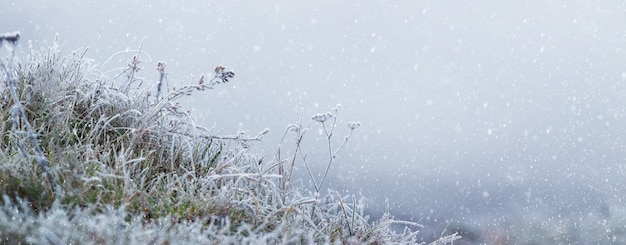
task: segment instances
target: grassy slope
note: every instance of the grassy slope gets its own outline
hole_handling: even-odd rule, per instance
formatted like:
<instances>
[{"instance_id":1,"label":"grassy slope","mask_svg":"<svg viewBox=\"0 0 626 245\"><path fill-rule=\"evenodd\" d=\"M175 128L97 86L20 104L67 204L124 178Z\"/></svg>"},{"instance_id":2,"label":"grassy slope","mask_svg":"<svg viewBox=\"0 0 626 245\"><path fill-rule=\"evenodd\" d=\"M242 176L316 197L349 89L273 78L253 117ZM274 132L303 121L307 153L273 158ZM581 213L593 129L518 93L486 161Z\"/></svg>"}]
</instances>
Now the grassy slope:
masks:
<instances>
[{"instance_id":1,"label":"grassy slope","mask_svg":"<svg viewBox=\"0 0 626 245\"><path fill-rule=\"evenodd\" d=\"M140 88L139 84L145 81L137 76L141 63L138 55L130 59L129 65L117 79L103 76L85 56L86 50L79 50L64 56L58 46L46 47L29 46L25 55L17 57L14 65L0 75L0 121L0 230L0 243L42 243L63 244L78 243L131 244L154 243L158 244L301 243L340 243L359 244L414 243L415 231L394 232L390 225L398 223L388 213L380 220L371 223L363 215L362 204L353 197L341 196L335 192L318 199L308 191L293 186L290 181L292 157L278 155L272 161L258 164L260 158L249 151L246 141L259 139L242 135L223 139L196 125L186 112L176 104L176 99L216 85L220 78L207 82L202 79L197 83L166 94L156 103L154 93ZM37 142L28 141L25 124L12 115L16 107L8 87L11 78L16 79L16 91L27 118L35 131ZM42 168L37 163L36 142L40 144L54 182L54 193ZM295 143L286 141L283 151L294 151ZM453 240L454 236L439 239L440 244ZM9 64L10 55L5 52L4 64Z\"/></svg>"}]
</instances>

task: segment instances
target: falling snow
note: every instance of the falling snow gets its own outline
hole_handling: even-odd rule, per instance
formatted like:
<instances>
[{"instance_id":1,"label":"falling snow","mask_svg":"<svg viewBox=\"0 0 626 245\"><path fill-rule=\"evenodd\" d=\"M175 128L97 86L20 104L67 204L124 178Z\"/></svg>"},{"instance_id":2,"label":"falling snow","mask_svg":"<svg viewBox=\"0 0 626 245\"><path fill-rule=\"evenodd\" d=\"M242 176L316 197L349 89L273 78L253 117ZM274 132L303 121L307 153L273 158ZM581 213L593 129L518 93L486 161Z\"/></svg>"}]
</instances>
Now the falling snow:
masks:
<instances>
[{"instance_id":1,"label":"falling snow","mask_svg":"<svg viewBox=\"0 0 626 245\"><path fill-rule=\"evenodd\" d=\"M626 31L621 25L626 6L618 1L595 2L558 0L549 2L485 3L434 1L410 1L370 3L324 1L312 3L283 1L256 3L224 2L193 6L172 2L154 2L149 6L137 3L99 3L14 1L12 10L0 10L0 22L7 31L20 30L24 39L49 43L57 32L68 50L89 46L91 57L104 61L118 51L143 44L147 54L168 64L170 86L185 84L191 77L211 71L211 65L224 63L238 71L238 82L186 101L204 127L231 132L239 131L239 122L251 133L269 127L272 131L252 149L267 156L273 153L284 129L302 116L322 123L333 117L330 113L315 114L341 102L339 131L359 128L330 172L329 185L353 193L361 193L368 198L368 211L373 216L380 215L386 199L395 215L424 222L423 238L440 233L446 226L477 237L475 243L494 243L499 232L509 237L509 243L591 243L626 242L626 237L618 231L626 225L626 190L624 185L626 150ZM323 158L324 140L321 131L303 144L312 163ZM114 56L113 61L102 68L105 73L126 61ZM523 227L534 227L544 233L535 234ZM298 173L305 181L308 177L305 171Z\"/></svg>"}]
</instances>

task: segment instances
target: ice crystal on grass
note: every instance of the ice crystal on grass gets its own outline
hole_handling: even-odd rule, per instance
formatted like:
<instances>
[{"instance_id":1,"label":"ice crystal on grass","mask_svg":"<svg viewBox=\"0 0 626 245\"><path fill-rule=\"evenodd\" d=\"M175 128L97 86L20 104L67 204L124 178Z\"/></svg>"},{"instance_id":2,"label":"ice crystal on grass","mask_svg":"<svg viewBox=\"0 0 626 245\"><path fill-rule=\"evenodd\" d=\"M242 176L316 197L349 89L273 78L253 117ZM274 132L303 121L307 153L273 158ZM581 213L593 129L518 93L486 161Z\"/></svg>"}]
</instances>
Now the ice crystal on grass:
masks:
<instances>
[{"instance_id":1,"label":"ice crystal on grass","mask_svg":"<svg viewBox=\"0 0 626 245\"><path fill-rule=\"evenodd\" d=\"M0 87L0 165L0 242L43 244L279 244L365 244L416 243L414 231L394 232L390 226L397 223L388 213L379 221L370 222L364 214L364 204L354 196L341 196L332 190L322 197L320 191L332 163L358 124L354 124L344 142L337 147L329 145L329 160L324 177L312 193L295 184L293 179L296 160L307 160L299 146L307 132L301 120L287 128L275 156L269 160L254 154L248 142L261 140L268 130L249 137L243 128L233 135L221 135L197 125L187 111L177 103L177 99L231 80L235 72L219 65L210 81L203 74L197 83L168 91L157 88L157 100L149 99L150 93L133 84L152 80L137 77L143 52L140 48L120 76L113 78L105 77L84 57L86 50L63 56L59 47L43 48L30 46L26 59L17 58L13 67L13 54L0 79L9 86ZM332 113L320 114L322 120L317 120L330 140L336 124L337 108ZM58 192L54 197L46 184L46 177L31 166L34 160L56 181ZM165 63L158 62L159 84L166 81ZM293 154L288 154L287 134L296 136L292 145ZM4 41L18 40L18 36L2 35ZM120 84L112 81L119 77L124 79Z\"/></svg>"}]
</instances>

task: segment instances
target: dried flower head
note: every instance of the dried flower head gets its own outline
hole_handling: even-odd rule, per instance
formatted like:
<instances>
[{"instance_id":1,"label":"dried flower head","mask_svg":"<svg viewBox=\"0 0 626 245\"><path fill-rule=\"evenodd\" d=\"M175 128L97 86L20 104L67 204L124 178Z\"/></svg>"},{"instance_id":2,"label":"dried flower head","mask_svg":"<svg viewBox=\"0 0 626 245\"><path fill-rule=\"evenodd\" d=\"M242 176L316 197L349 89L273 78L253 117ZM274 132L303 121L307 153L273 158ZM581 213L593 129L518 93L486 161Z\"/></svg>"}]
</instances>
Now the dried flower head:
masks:
<instances>
[{"instance_id":1,"label":"dried flower head","mask_svg":"<svg viewBox=\"0 0 626 245\"><path fill-rule=\"evenodd\" d=\"M216 73L215 78L217 78L221 80L223 82L229 82L229 79L234 77L235 74L233 70L227 70L226 67L222 66L223 65L219 65L215 67L215 71ZM221 82L217 81L215 81L219 84Z\"/></svg>"},{"instance_id":2,"label":"dried flower head","mask_svg":"<svg viewBox=\"0 0 626 245\"><path fill-rule=\"evenodd\" d=\"M225 82L229 82L229 79L234 77L235 74L234 71L230 70L226 71L221 73L221 79Z\"/></svg>"},{"instance_id":3,"label":"dried flower head","mask_svg":"<svg viewBox=\"0 0 626 245\"><path fill-rule=\"evenodd\" d=\"M357 128L361 125L360 122L348 122L347 124L349 128L353 130Z\"/></svg>"},{"instance_id":4,"label":"dried flower head","mask_svg":"<svg viewBox=\"0 0 626 245\"><path fill-rule=\"evenodd\" d=\"M322 123L329 119L333 117L333 114L329 113L331 112L327 112L323 114L319 113L313 116L312 119L318 122L320 122Z\"/></svg>"},{"instance_id":5,"label":"dried flower head","mask_svg":"<svg viewBox=\"0 0 626 245\"><path fill-rule=\"evenodd\" d=\"M215 73L218 74L224 70L225 70L225 67L221 65L219 65L215 67Z\"/></svg>"},{"instance_id":6,"label":"dried flower head","mask_svg":"<svg viewBox=\"0 0 626 245\"><path fill-rule=\"evenodd\" d=\"M159 61L158 63L157 61L157 66L156 68L158 72L163 73L164 71L165 66L166 68L166 63L161 61Z\"/></svg>"}]
</instances>

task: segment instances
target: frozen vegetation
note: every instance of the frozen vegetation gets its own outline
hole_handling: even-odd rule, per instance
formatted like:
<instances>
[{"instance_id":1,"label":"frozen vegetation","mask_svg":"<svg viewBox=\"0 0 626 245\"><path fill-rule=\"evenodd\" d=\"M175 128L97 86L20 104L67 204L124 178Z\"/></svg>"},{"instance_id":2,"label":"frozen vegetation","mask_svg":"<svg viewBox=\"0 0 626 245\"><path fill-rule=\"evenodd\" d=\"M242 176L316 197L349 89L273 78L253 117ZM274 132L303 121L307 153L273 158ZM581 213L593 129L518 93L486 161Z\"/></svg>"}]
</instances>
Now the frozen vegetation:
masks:
<instances>
[{"instance_id":1,"label":"frozen vegetation","mask_svg":"<svg viewBox=\"0 0 626 245\"><path fill-rule=\"evenodd\" d=\"M2 35L0 103L0 236L2 244L350 244L413 244L421 227L416 223L397 220L387 210L379 220L371 220L365 215L363 199L323 188L326 177L333 174L330 165L348 141L349 135L339 146L331 144L334 127L345 126L336 124L337 107L328 113L301 117L300 121L286 127L285 135L271 160L255 154L249 142L261 140L266 131L251 136L246 134L221 135L194 123L188 111L177 103L177 99L211 89L234 78L234 72L223 66L217 66L214 74L199 77L192 85L166 90L167 74L165 63L145 64L141 62L144 54L140 49L116 54L129 58L128 66L120 68L117 76L110 76L98 69L95 62L85 57L89 50L76 50L66 55L59 44L44 47L34 43L21 44L23 52L15 54L19 36L16 32ZM307 135L303 120L312 120L312 124L325 132L328 139L328 162L310 163L300 149L300 141ZM295 164L306 167L315 186L312 191L302 187L292 177ZM310 164L322 164L327 168L322 179L315 179L309 168ZM455 233L444 233L434 244L448 244L459 238ZM359 123L352 122L347 125L351 133L358 129Z\"/></svg>"}]
</instances>

